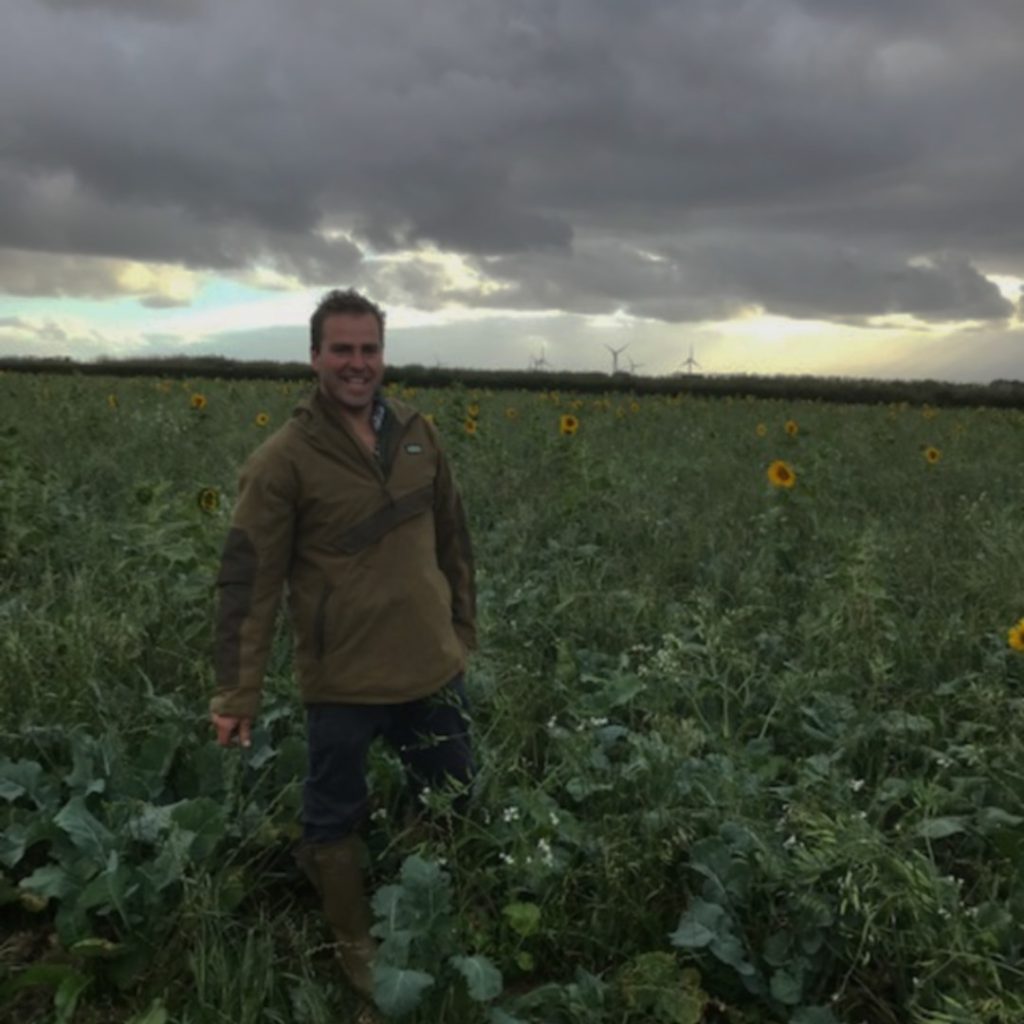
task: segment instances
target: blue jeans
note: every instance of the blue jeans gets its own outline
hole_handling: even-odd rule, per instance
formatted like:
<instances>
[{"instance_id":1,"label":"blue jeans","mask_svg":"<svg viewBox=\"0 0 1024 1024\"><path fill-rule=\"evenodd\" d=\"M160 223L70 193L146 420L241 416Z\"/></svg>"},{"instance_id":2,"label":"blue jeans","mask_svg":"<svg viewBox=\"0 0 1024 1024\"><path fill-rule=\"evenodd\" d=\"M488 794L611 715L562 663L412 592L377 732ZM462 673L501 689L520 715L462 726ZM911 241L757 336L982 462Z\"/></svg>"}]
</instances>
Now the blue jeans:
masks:
<instances>
[{"instance_id":1,"label":"blue jeans","mask_svg":"<svg viewBox=\"0 0 1024 1024\"><path fill-rule=\"evenodd\" d=\"M386 705L354 705L322 703L307 704L308 772L303 791L303 836L307 843L327 843L339 840L356 830L368 811L366 760L370 744L380 735L397 753L405 768L414 797L426 787L439 788L450 782L463 789L453 806L462 811L475 770L468 733L468 705L461 674L435 694L410 702Z\"/></svg>"}]
</instances>

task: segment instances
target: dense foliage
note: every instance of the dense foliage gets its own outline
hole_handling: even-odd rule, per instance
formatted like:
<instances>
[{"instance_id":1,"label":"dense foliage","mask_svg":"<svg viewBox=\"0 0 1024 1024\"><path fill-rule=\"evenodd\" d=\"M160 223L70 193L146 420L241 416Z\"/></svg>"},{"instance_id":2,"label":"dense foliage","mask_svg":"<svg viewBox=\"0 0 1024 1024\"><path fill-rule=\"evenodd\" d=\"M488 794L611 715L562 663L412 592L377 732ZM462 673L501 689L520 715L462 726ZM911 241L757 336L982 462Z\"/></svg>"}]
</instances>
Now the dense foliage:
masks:
<instances>
[{"instance_id":1,"label":"dense foliage","mask_svg":"<svg viewBox=\"0 0 1024 1024\"><path fill-rule=\"evenodd\" d=\"M1017 1022L1024 1018L1024 691L1021 487L1012 471L1024 416L1012 410L945 410L772 401L449 390L402 393L437 420L469 507L476 548L483 647L469 674L480 774L470 813L447 831L404 813L398 762L384 749L373 752L374 813L368 825L381 949L379 1004L407 1021L851 1024ZM272 659L266 704L250 751L217 749L207 721L214 576L241 459L286 417L302 386L277 382L167 381L0 375L0 1021L333 1022L350 1004L331 961L325 927L291 857L305 749L283 626Z\"/></svg>"}]
</instances>

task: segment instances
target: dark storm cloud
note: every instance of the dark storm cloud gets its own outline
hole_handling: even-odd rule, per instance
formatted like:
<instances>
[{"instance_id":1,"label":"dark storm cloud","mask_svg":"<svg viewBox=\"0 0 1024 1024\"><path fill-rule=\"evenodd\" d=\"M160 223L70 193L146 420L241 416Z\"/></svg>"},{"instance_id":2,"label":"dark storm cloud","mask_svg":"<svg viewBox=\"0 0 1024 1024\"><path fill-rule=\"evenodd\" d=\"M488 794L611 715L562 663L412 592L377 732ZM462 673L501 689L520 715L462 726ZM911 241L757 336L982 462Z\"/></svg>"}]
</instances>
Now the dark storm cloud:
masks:
<instances>
[{"instance_id":1,"label":"dark storm cloud","mask_svg":"<svg viewBox=\"0 0 1024 1024\"><path fill-rule=\"evenodd\" d=\"M230 273L266 265L316 286L351 280L378 281L387 302L401 296L435 308L442 300L593 313L621 309L673 322L721 317L746 309L854 321L899 311L930 320L1001 319L1013 310L982 274L1024 274L1024 221L1019 217L1024 169L1023 61L1024 6L1016 0L813 0L728 4L711 0L439 0L426 11L407 0L340 6L333 0L229 0L219 3L11 0L0 51L0 244L59 257L85 255L176 263ZM454 290L436 271L409 266L397 273L362 257L426 243L461 253L503 289L489 297Z\"/></svg>"}]
</instances>

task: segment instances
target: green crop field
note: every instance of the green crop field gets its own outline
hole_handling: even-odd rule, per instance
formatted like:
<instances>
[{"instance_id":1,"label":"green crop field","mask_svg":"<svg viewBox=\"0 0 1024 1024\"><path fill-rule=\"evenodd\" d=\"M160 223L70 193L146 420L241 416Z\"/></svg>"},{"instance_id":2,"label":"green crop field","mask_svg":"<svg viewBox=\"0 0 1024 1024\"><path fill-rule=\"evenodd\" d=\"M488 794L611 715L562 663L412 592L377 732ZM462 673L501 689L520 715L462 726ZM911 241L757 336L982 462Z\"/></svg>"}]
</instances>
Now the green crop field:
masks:
<instances>
[{"instance_id":1,"label":"green crop field","mask_svg":"<svg viewBox=\"0 0 1024 1024\"><path fill-rule=\"evenodd\" d=\"M398 389L440 426L468 507L476 549L482 645L468 676L480 773L470 812L446 835L401 817L398 763L383 748L372 755L375 809L367 825L380 934L379 998L389 1014L414 1023L1020 1024L1024 1017L1024 680L1024 487L1017 469L1024 419L1020 412L731 400ZM208 722L215 573L241 460L286 417L303 388L278 383L57 377L2 374L0 388L0 1021L156 1024L318 1024L349 1019L353 1005L335 973L325 924L292 859L305 754L302 711L293 688L284 624L272 657L263 712L250 750L217 748Z\"/></svg>"}]
</instances>

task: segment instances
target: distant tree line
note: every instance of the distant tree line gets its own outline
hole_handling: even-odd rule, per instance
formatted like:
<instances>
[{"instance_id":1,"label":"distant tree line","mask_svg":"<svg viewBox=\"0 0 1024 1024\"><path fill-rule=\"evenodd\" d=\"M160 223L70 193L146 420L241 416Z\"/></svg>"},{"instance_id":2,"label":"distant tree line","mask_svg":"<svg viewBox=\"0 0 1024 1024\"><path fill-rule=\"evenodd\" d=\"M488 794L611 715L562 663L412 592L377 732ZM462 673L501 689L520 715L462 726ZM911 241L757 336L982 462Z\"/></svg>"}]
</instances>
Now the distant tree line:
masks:
<instances>
[{"instance_id":1,"label":"distant tree line","mask_svg":"<svg viewBox=\"0 0 1024 1024\"><path fill-rule=\"evenodd\" d=\"M999 379L988 384L961 384L931 380L891 381L837 377L679 374L659 377L647 377L624 373L579 372L530 370L487 370L410 365L387 367L385 381L420 388L459 386L472 389L560 390L587 393L623 392L638 395L681 395L818 401L849 404L908 403L917 405L1024 408L1024 382ZM240 361L218 356L189 357L174 356L143 359L103 359L85 364L64 358L0 357L0 371L110 377L146 377L239 380L312 380L312 371L306 362Z\"/></svg>"}]
</instances>

